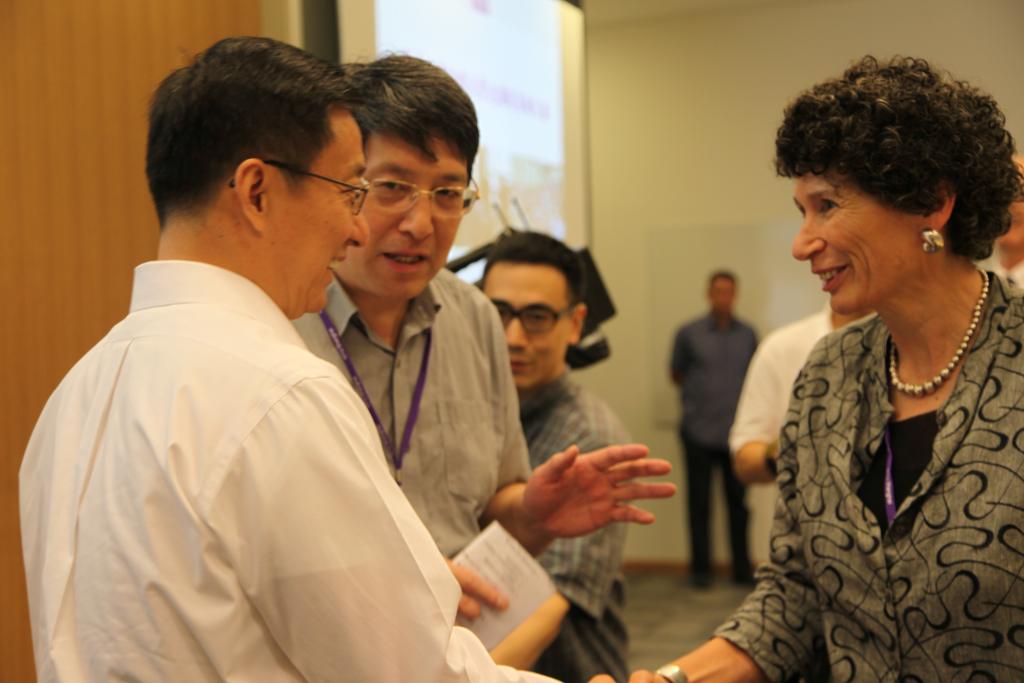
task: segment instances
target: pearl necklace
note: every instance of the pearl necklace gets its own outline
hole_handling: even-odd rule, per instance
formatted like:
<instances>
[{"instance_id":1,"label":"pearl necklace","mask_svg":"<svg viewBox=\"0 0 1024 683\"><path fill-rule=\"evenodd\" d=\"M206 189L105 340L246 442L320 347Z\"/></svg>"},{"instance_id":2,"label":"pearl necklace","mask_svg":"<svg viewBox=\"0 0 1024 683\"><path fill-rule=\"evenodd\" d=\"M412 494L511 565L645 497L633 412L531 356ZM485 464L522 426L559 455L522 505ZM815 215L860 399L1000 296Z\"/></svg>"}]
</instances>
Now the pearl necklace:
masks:
<instances>
[{"instance_id":1,"label":"pearl necklace","mask_svg":"<svg viewBox=\"0 0 1024 683\"><path fill-rule=\"evenodd\" d=\"M900 381L897 371L897 350L893 347L889 363L889 373L892 386L897 390L902 393L917 397L925 396L934 392L947 380L965 353L972 337L976 330L989 289L989 280L985 274L981 273L983 284L980 296L973 309L970 324L957 350L945 368L938 374L922 384L910 384Z\"/></svg>"}]
</instances>

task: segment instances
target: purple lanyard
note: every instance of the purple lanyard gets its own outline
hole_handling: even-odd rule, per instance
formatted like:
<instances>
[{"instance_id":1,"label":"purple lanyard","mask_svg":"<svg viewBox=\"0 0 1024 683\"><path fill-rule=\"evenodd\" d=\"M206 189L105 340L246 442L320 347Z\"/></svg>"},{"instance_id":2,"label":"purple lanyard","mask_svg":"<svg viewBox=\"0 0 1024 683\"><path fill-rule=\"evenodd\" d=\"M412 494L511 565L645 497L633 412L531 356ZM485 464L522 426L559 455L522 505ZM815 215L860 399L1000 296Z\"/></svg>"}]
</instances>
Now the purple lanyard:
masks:
<instances>
[{"instance_id":1,"label":"purple lanyard","mask_svg":"<svg viewBox=\"0 0 1024 683\"><path fill-rule=\"evenodd\" d=\"M432 339L431 330L426 329L423 356L418 377L410 404L409 412L404 429L400 448L396 451L394 443L384 427L380 417L374 406L350 356L342 342L336 326L325 310L321 310L320 317L335 347L343 361L357 390L370 413L375 424L384 448L391 459L396 471L396 480L401 486L401 471L404 458L409 449L412 432L417 421L426 379Z\"/></svg>"},{"instance_id":2,"label":"purple lanyard","mask_svg":"<svg viewBox=\"0 0 1024 683\"><path fill-rule=\"evenodd\" d=\"M890 430L887 424L884 434L884 440L886 448L886 461L884 483L884 498L886 515L889 526L891 526L896 515L895 492L893 474L893 454L890 437Z\"/></svg>"}]
</instances>

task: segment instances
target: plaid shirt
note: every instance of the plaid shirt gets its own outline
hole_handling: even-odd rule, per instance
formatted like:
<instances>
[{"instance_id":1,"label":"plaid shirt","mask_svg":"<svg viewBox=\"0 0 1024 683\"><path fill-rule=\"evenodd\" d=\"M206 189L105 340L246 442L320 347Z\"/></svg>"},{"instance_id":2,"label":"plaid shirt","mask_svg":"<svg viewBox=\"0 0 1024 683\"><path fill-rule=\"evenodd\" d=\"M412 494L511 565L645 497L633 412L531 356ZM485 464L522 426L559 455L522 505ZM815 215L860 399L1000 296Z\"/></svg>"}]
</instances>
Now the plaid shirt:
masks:
<instances>
[{"instance_id":1,"label":"plaid shirt","mask_svg":"<svg viewBox=\"0 0 1024 683\"><path fill-rule=\"evenodd\" d=\"M586 681L598 673L610 673L616 680L625 681L628 676L626 656L628 643L623 617L625 596L621 568L626 532L626 525L614 524L592 534L578 538L556 540L538 559L551 575L559 590L570 602L570 610L556 639L536 663L534 670L567 682ZM522 401L520 412L532 466L537 467L554 454L576 443L584 453L612 444L630 442L628 433L606 404L571 381L567 374Z\"/></svg>"}]
</instances>

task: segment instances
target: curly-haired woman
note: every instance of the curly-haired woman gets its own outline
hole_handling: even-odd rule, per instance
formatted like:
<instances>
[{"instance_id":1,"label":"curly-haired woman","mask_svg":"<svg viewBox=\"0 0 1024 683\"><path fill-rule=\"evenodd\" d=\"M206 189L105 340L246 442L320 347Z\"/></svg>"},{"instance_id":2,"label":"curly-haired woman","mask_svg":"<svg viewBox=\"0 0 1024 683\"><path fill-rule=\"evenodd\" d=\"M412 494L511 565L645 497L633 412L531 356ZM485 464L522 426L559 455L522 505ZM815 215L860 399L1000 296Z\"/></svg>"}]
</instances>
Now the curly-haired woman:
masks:
<instances>
[{"instance_id":1,"label":"curly-haired woman","mask_svg":"<svg viewBox=\"0 0 1024 683\"><path fill-rule=\"evenodd\" d=\"M794 200L804 219L793 244L793 256L809 264L837 312L874 309L879 315L829 335L816 346L795 385L781 440L778 479L781 493L773 528L770 562L759 570L757 588L708 643L655 673L637 672L630 681L781 681L796 678L836 681L1024 681L1024 295L973 264L991 253L993 241L1008 228L1010 203L1021 195L1021 175L1013 161L1014 144L994 99L916 59L899 58L883 63L867 56L840 76L809 89L788 106L776 140L776 171L794 179Z\"/></svg>"}]
</instances>

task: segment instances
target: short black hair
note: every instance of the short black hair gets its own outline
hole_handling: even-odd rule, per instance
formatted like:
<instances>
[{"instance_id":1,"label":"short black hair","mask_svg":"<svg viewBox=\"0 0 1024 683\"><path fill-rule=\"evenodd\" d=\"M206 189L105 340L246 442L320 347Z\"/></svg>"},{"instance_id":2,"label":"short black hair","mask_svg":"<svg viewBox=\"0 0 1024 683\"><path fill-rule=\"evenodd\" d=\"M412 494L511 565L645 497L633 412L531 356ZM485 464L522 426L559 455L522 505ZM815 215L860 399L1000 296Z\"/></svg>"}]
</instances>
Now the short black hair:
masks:
<instances>
[{"instance_id":1,"label":"short black hair","mask_svg":"<svg viewBox=\"0 0 1024 683\"><path fill-rule=\"evenodd\" d=\"M723 269L719 269L711 273L708 278L708 283L709 289L716 279L728 279L735 287L738 281L736 275L731 271Z\"/></svg>"},{"instance_id":2,"label":"short black hair","mask_svg":"<svg viewBox=\"0 0 1024 683\"><path fill-rule=\"evenodd\" d=\"M484 273L484 280L494 264L501 262L508 262L550 266L561 272L565 277L571 306L583 301L586 285L583 264L578 254L558 239L543 233L526 231L514 233L499 239L488 255Z\"/></svg>"},{"instance_id":3,"label":"short black hair","mask_svg":"<svg viewBox=\"0 0 1024 683\"><path fill-rule=\"evenodd\" d=\"M949 191L957 196L945 235L953 253L973 259L988 258L995 239L1009 228L1008 206L1020 192L1021 175L1013 162L1014 140L1005 127L1005 118L994 99L973 86L932 68L926 60L899 56L883 62L868 55L849 67L841 77L821 82L798 96L786 109L776 140L776 170L783 177L835 172L884 205L902 212L924 216L940 208Z\"/></svg>"},{"instance_id":4,"label":"short black hair","mask_svg":"<svg viewBox=\"0 0 1024 683\"><path fill-rule=\"evenodd\" d=\"M363 102L353 110L365 139L374 134L392 135L433 159L434 155L429 146L431 139L440 139L452 145L466 163L468 178L472 173L472 168L479 146L479 129L475 108L469 96L450 74L428 61L407 55L390 54L371 62L351 66L351 77Z\"/></svg>"},{"instance_id":5,"label":"short black hair","mask_svg":"<svg viewBox=\"0 0 1024 683\"><path fill-rule=\"evenodd\" d=\"M158 87L150 105L146 168L149 186L161 225L171 213L192 210L205 204L221 182L226 184L235 167L247 158L275 158L304 169L332 139L329 116L333 107L350 109L356 102L342 67L317 58L296 47L264 37L232 37L218 41L187 64L169 74Z\"/></svg>"}]
</instances>

